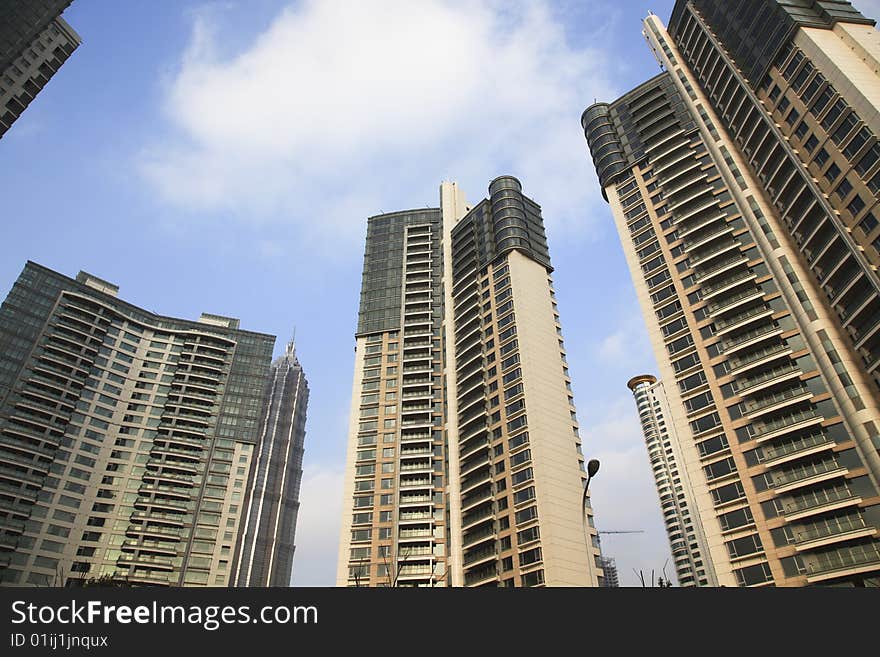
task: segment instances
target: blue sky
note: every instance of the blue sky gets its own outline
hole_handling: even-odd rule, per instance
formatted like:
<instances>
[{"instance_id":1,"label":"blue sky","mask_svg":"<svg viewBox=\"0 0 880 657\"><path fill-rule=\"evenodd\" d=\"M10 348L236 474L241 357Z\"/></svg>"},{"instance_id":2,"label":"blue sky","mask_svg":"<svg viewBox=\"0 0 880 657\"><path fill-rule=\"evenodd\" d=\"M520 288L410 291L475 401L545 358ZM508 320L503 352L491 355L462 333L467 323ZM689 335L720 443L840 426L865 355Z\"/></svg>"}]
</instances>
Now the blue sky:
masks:
<instances>
[{"instance_id":1,"label":"blue sky","mask_svg":"<svg viewBox=\"0 0 880 657\"><path fill-rule=\"evenodd\" d=\"M472 203L484 197L489 180L503 173L520 177L526 193L543 206L586 457L603 461L590 487L599 530L644 530L643 534L603 535L603 552L617 559L622 585L638 585L634 570L674 572L634 405L625 383L631 376L656 369L609 210L602 201L579 123L580 113L596 99L610 100L660 71L640 33L640 21L650 10L667 20L673 0L564 2L443 1L287 2L279 0L118 2L114 0L76 0L64 15L83 38L83 44L0 142L0 190L3 200L0 293L6 294L28 258L72 276L82 269L118 284L125 299L159 313L195 319L203 311L239 317L244 328L276 334L278 353L295 328L298 350L312 388L293 585L332 585L334 581L355 330L366 216L394 210L437 205L440 181L456 179ZM879 0L864 0L856 6L877 16Z\"/></svg>"}]
</instances>

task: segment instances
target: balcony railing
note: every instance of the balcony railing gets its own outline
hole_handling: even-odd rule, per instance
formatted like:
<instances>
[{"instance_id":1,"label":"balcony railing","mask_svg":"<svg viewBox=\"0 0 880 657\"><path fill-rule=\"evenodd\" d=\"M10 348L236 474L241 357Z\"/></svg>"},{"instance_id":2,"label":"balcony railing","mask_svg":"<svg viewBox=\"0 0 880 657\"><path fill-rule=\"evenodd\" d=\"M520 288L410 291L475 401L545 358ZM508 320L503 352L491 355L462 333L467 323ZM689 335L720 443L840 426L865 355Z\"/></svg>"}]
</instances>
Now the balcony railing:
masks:
<instances>
[{"instance_id":1,"label":"balcony railing","mask_svg":"<svg viewBox=\"0 0 880 657\"><path fill-rule=\"evenodd\" d=\"M684 240L682 244L685 249L689 251L699 245L703 245L707 244L721 236L732 232L732 228L730 224L724 223L718 228L704 234ZM716 220L723 218L719 216L711 221L707 221L701 228L710 224ZM689 231L685 234L696 234L696 231Z\"/></svg>"},{"instance_id":2,"label":"balcony railing","mask_svg":"<svg viewBox=\"0 0 880 657\"><path fill-rule=\"evenodd\" d=\"M400 538L417 538L432 537L432 529L401 529L399 533Z\"/></svg>"},{"instance_id":3,"label":"balcony railing","mask_svg":"<svg viewBox=\"0 0 880 657\"><path fill-rule=\"evenodd\" d=\"M818 432L799 437L795 440L779 445L769 445L764 447L761 453L764 462L778 459L807 451L815 447L833 444L823 432Z\"/></svg>"},{"instance_id":4,"label":"balcony railing","mask_svg":"<svg viewBox=\"0 0 880 657\"><path fill-rule=\"evenodd\" d=\"M13 468L10 468L0 465L0 475L8 476L35 483L42 483L44 478L43 476L35 475L22 472Z\"/></svg>"},{"instance_id":5,"label":"balcony railing","mask_svg":"<svg viewBox=\"0 0 880 657\"><path fill-rule=\"evenodd\" d=\"M755 277L754 273L748 270L745 270L715 283L702 286L702 294L704 298L719 291L746 281Z\"/></svg>"},{"instance_id":6,"label":"balcony railing","mask_svg":"<svg viewBox=\"0 0 880 657\"><path fill-rule=\"evenodd\" d=\"M710 315L715 314L728 308L734 306L741 301L750 297L756 297L763 296L764 292L760 289L751 289L740 292L733 296L725 297L717 301L707 304L707 309Z\"/></svg>"},{"instance_id":7,"label":"balcony railing","mask_svg":"<svg viewBox=\"0 0 880 657\"><path fill-rule=\"evenodd\" d=\"M779 326L774 323L767 323L759 326L744 333L740 334L735 337L721 341L720 345L723 352L727 352L762 337L770 335L781 330Z\"/></svg>"},{"instance_id":8,"label":"balcony railing","mask_svg":"<svg viewBox=\"0 0 880 657\"><path fill-rule=\"evenodd\" d=\"M405 488L422 487L431 486L432 482L433 481L429 478L425 479L401 479L400 484L400 488Z\"/></svg>"},{"instance_id":9,"label":"balcony railing","mask_svg":"<svg viewBox=\"0 0 880 657\"><path fill-rule=\"evenodd\" d=\"M740 394L765 383L781 377L800 372L799 366L794 363L786 365L769 370L759 375L747 378L735 380L733 384L734 391Z\"/></svg>"},{"instance_id":10,"label":"balcony railing","mask_svg":"<svg viewBox=\"0 0 880 657\"><path fill-rule=\"evenodd\" d=\"M796 543L803 543L848 533L867 528L862 514L852 514L846 516L830 518L804 526L792 527L792 532Z\"/></svg>"},{"instance_id":11,"label":"balcony railing","mask_svg":"<svg viewBox=\"0 0 880 657\"><path fill-rule=\"evenodd\" d=\"M472 510L463 514L462 523L462 528L478 522L494 514L493 505L490 504L485 507Z\"/></svg>"},{"instance_id":12,"label":"balcony railing","mask_svg":"<svg viewBox=\"0 0 880 657\"><path fill-rule=\"evenodd\" d=\"M420 462L411 464L404 464L400 466L400 471L410 471L431 469L432 465L432 461L424 461Z\"/></svg>"},{"instance_id":13,"label":"balcony railing","mask_svg":"<svg viewBox=\"0 0 880 657\"><path fill-rule=\"evenodd\" d=\"M855 499L857 496L851 491L847 485L831 487L812 491L806 494L793 497L783 502L783 513L790 515L795 514L830 505L838 502Z\"/></svg>"},{"instance_id":14,"label":"balcony railing","mask_svg":"<svg viewBox=\"0 0 880 657\"><path fill-rule=\"evenodd\" d=\"M483 528L478 531L469 532L465 532L463 538L463 545L466 546L477 542L481 540L495 535L496 533L494 526L494 523L489 523L487 527Z\"/></svg>"},{"instance_id":15,"label":"balcony railing","mask_svg":"<svg viewBox=\"0 0 880 657\"><path fill-rule=\"evenodd\" d=\"M707 269L698 271L694 275L695 281L699 282L711 277L716 273L729 268L733 266L746 263L747 259L740 254L740 256L722 261Z\"/></svg>"},{"instance_id":16,"label":"balcony railing","mask_svg":"<svg viewBox=\"0 0 880 657\"><path fill-rule=\"evenodd\" d=\"M773 309L765 306L757 306L746 311L727 318L715 321L716 333L756 317L773 313Z\"/></svg>"},{"instance_id":17,"label":"balcony railing","mask_svg":"<svg viewBox=\"0 0 880 657\"><path fill-rule=\"evenodd\" d=\"M689 263L692 268L695 268L719 254L739 246L739 242L735 240L732 240L713 247L705 251L692 254L689 258Z\"/></svg>"},{"instance_id":18,"label":"balcony railing","mask_svg":"<svg viewBox=\"0 0 880 657\"><path fill-rule=\"evenodd\" d=\"M753 426L752 438L760 438L784 428L791 427L811 419L820 419L824 418L816 408L809 408L793 413L781 416L765 422L756 422Z\"/></svg>"},{"instance_id":19,"label":"balcony railing","mask_svg":"<svg viewBox=\"0 0 880 657\"><path fill-rule=\"evenodd\" d=\"M492 547L475 551L474 552L466 553L464 557L464 565L466 566L490 557L494 557L498 554L494 544Z\"/></svg>"},{"instance_id":20,"label":"balcony railing","mask_svg":"<svg viewBox=\"0 0 880 657\"><path fill-rule=\"evenodd\" d=\"M401 496L400 501L400 505L421 504L429 503L432 501L432 497L428 495L418 495L416 496Z\"/></svg>"},{"instance_id":21,"label":"balcony railing","mask_svg":"<svg viewBox=\"0 0 880 657\"><path fill-rule=\"evenodd\" d=\"M880 549L875 545L861 545L843 548L820 555L818 561L807 564L808 574L817 574L824 573L872 564L880 564Z\"/></svg>"},{"instance_id":22,"label":"balcony railing","mask_svg":"<svg viewBox=\"0 0 880 657\"><path fill-rule=\"evenodd\" d=\"M738 357L731 357L728 362L731 371L737 370L746 366L762 360L768 357L788 351L790 348L786 343L781 343L767 346L753 352L748 353Z\"/></svg>"},{"instance_id":23,"label":"balcony railing","mask_svg":"<svg viewBox=\"0 0 880 657\"><path fill-rule=\"evenodd\" d=\"M832 458L817 462L798 465L797 467L782 471L772 473L773 486L777 488L800 482L822 474L835 471L841 468L836 459Z\"/></svg>"},{"instance_id":24,"label":"balcony railing","mask_svg":"<svg viewBox=\"0 0 880 657\"><path fill-rule=\"evenodd\" d=\"M747 415L752 414L758 411L775 406L781 403L804 395L810 392L805 386L796 386L773 394L768 396L744 402L744 410Z\"/></svg>"},{"instance_id":25,"label":"balcony railing","mask_svg":"<svg viewBox=\"0 0 880 657\"><path fill-rule=\"evenodd\" d=\"M433 519L433 514L429 512L425 512L421 513L400 513L400 521L428 520Z\"/></svg>"}]
</instances>

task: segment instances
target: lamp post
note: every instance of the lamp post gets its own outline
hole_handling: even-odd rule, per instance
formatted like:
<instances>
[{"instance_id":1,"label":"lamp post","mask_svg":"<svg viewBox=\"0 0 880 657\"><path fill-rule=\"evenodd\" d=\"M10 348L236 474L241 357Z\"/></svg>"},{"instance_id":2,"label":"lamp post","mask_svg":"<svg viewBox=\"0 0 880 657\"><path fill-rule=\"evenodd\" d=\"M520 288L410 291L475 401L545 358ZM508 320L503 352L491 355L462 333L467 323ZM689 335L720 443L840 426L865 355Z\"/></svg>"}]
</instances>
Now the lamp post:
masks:
<instances>
[{"instance_id":1,"label":"lamp post","mask_svg":"<svg viewBox=\"0 0 880 657\"><path fill-rule=\"evenodd\" d=\"M589 484L592 478L597 472L600 466L599 460L595 459L591 459L587 465L587 480L586 480L583 492L582 503L584 518L584 522L586 522L586 507L588 496L588 490Z\"/></svg>"},{"instance_id":2,"label":"lamp post","mask_svg":"<svg viewBox=\"0 0 880 657\"><path fill-rule=\"evenodd\" d=\"M587 528L587 510L588 488L591 480L599 470L600 464L599 460L595 459L591 459L587 465L587 478L584 487L582 498L582 518L587 551L589 572L592 577L593 570L593 561L590 555L590 547L591 543Z\"/></svg>"}]
</instances>

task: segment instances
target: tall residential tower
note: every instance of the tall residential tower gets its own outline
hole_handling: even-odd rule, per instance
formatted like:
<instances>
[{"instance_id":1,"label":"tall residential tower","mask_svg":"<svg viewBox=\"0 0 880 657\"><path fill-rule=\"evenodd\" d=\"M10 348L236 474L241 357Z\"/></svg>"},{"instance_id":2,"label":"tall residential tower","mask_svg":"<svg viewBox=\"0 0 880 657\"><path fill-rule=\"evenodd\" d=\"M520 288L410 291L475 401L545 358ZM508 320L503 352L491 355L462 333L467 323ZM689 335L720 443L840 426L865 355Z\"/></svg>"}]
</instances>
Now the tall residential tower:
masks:
<instances>
[{"instance_id":1,"label":"tall residential tower","mask_svg":"<svg viewBox=\"0 0 880 657\"><path fill-rule=\"evenodd\" d=\"M665 71L614 102L594 104L583 113L582 122L603 191L613 213L666 388L672 423L680 428L681 464L687 475L718 583L741 586L830 584L864 586L880 584L880 496L878 492L880 432L880 304L876 234L877 136L880 132L880 44L870 22L845 2L778 2L771 0L694 0L675 4L669 32L653 14L644 21L644 34Z\"/></svg>"},{"instance_id":2,"label":"tall residential tower","mask_svg":"<svg viewBox=\"0 0 880 657\"><path fill-rule=\"evenodd\" d=\"M681 449L678 436L678 430L673 424L663 383L650 375L641 375L631 379L627 384L634 396L658 493L679 586L686 587L716 585L715 578L699 517L693 512L693 493L688 481L686 469L681 466ZM683 427L685 433L689 434L687 427Z\"/></svg>"},{"instance_id":3,"label":"tall residential tower","mask_svg":"<svg viewBox=\"0 0 880 657\"><path fill-rule=\"evenodd\" d=\"M72 0L0 0L0 138L8 131L12 124L79 45L82 41L75 31L60 15Z\"/></svg>"},{"instance_id":4,"label":"tall residential tower","mask_svg":"<svg viewBox=\"0 0 880 657\"><path fill-rule=\"evenodd\" d=\"M238 586L290 586L294 552L294 538L298 514L309 387L302 368L296 356L295 345L292 340L282 355L272 363L266 397L262 414L259 453L254 462L243 532L243 541L238 561L236 581Z\"/></svg>"},{"instance_id":5,"label":"tall residential tower","mask_svg":"<svg viewBox=\"0 0 880 657\"><path fill-rule=\"evenodd\" d=\"M118 287L83 272L74 280L29 261L0 309L0 583L43 586L75 584L85 578L116 577L134 585L183 586L228 585L234 583L233 570L244 518L249 470L260 452L258 426L275 337L241 330L238 320L206 314L197 322L155 315L117 298Z\"/></svg>"},{"instance_id":6,"label":"tall residential tower","mask_svg":"<svg viewBox=\"0 0 880 657\"><path fill-rule=\"evenodd\" d=\"M454 182L440 185L440 208L405 211L371 217L368 224L356 352L337 584L343 586L593 586L601 582L598 543L590 509L583 511L584 461L552 281L550 260L539 206L522 194L519 180L505 175L489 184L489 197L470 208Z\"/></svg>"}]
</instances>

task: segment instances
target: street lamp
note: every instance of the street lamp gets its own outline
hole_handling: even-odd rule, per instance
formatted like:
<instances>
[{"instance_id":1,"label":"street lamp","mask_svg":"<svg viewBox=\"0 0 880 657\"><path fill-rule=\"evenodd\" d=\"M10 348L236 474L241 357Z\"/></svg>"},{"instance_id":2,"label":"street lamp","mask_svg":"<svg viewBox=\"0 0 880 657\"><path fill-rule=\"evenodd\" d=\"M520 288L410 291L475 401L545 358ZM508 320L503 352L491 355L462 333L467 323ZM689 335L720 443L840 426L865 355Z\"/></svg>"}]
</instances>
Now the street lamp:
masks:
<instances>
[{"instance_id":1,"label":"street lamp","mask_svg":"<svg viewBox=\"0 0 880 657\"><path fill-rule=\"evenodd\" d=\"M597 472L599 470L600 464L599 460L595 459L591 459L587 465L587 474L588 476L584 486L582 502L584 517L584 522L586 522L586 507L588 495L588 487L592 478Z\"/></svg>"},{"instance_id":2,"label":"street lamp","mask_svg":"<svg viewBox=\"0 0 880 657\"><path fill-rule=\"evenodd\" d=\"M592 581L593 567L592 559L590 556L590 541L587 526L587 508L588 490L589 484L593 476L598 472L600 465L599 459L591 459L587 465L587 478L584 487L582 498L582 517L585 539L587 547L588 558L587 563L591 579Z\"/></svg>"}]
</instances>

